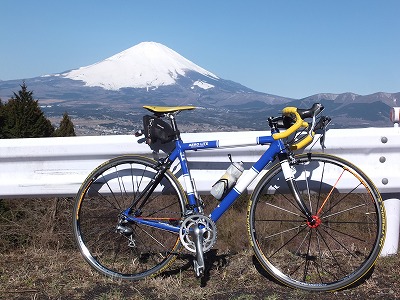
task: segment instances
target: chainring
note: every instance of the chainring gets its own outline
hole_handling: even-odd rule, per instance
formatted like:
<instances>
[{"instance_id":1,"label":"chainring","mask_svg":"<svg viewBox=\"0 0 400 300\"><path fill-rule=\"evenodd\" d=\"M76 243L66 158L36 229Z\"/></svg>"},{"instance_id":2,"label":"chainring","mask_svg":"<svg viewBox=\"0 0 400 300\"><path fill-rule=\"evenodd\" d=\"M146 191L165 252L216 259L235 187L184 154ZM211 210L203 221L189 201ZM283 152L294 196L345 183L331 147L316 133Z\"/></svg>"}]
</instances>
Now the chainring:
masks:
<instances>
[{"instance_id":1,"label":"chainring","mask_svg":"<svg viewBox=\"0 0 400 300\"><path fill-rule=\"evenodd\" d=\"M216 241L217 235L217 231L215 223L209 217L198 214L188 216L184 219L181 225L179 234L181 242L186 249L191 252L196 253L196 247L193 238L192 234L195 228L198 227L202 233L203 239L203 252L207 252L212 248Z\"/></svg>"}]
</instances>

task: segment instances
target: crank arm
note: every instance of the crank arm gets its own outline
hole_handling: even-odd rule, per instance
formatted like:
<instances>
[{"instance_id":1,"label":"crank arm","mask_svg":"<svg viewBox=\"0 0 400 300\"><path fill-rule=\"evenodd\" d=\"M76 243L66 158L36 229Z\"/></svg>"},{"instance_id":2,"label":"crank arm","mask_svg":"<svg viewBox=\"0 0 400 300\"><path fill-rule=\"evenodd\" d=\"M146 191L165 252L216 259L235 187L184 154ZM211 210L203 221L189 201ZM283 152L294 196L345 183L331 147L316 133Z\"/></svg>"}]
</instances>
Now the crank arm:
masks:
<instances>
[{"instance_id":1,"label":"crank arm","mask_svg":"<svg viewBox=\"0 0 400 300\"><path fill-rule=\"evenodd\" d=\"M196 258L194 261L194 270L197 277L201 277L204 273L205 266L204 262L203 243L203 236L204 230L200 229L198 225L197 223L197 225L191 233L193 239L195 244L196 250Z\"/></svg>"}]
</instances>

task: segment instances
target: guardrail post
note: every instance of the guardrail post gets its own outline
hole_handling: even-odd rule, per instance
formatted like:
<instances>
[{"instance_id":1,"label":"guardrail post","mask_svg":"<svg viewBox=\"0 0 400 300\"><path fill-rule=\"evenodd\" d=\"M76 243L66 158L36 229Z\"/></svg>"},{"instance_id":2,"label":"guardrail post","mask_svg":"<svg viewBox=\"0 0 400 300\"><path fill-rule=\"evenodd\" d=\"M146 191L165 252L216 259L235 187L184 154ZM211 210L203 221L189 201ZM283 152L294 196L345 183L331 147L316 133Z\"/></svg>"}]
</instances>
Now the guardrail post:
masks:
<instances>
[{"instance_id":1,"label":"guardrail post","mask_svg":"<svg viewBox=\"0 0 400 300\"><path fill-rule=\"evenodd\" d=\"M396 254L398 250L399 241L400 219L400 194L386 194L381 194L383 199L386 212L386 237L383 249L382 248L381 256L386 256Z\"/></svg>"}]
</instances>

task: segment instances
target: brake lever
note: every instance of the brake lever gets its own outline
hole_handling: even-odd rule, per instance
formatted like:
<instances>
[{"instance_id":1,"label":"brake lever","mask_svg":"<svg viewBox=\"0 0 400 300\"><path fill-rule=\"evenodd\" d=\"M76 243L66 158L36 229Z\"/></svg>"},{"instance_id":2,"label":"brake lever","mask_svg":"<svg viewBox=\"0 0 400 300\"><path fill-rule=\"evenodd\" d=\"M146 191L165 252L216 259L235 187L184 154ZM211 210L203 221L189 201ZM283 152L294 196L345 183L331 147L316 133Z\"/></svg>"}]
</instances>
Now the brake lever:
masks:
<instances>
[{"instance_id":1,"label":"brake lever","mask_svg":"<svg viewBox=\"0 0 400 300\"><path fill-rule=\"evenodd\" d=\"M326 148L325 143L325 139L326 129L327 127L330 123L332 119L328 116L321 116L314 128L315 129L315 133L320 134L320 144L323 150Z\"/></svg>"},{"instance_id":2,"label":"brake lever","mask_svg":"<svg viewBox=\"0 0 400 300\"><path fill-rule=\"evenodd\" d=\"M323 134L326 130L326 128L330 123L332 119L328 116L321 116L317 123L315 125L314 129L315 133L319 134Z\"/></svg>"}]
</instances>

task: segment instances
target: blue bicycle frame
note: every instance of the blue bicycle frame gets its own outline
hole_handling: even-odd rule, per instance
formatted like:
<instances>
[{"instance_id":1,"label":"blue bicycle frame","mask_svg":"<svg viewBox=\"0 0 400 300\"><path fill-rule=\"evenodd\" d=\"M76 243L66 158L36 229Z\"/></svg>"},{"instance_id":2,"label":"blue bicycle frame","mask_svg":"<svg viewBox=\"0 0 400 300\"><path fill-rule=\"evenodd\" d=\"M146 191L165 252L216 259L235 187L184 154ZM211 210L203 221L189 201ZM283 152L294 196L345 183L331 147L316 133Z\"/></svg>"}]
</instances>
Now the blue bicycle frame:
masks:
<instances>
[{"instance_id":1,"label":"blue bicycle frame","mask_svg":"<svg viewBox=\"0 0 400 300\"><path fill-rule=\"evenodd\" d=\"M195 189L192 182L186 158L185 151L192 151L204 149L226 148L230 146L239 146L262 145L269 144L268 148L259 159L251 168L251 169L240 177L239 180L233 188L222 200L217 207L213 210L209 216L212 221L216 222L241 194L252 182L257 176L268 164L274 160L277 154L282 153L286 153L285 144L279 139L275 140L272 136L261 136L256 138L256 141L242 142L237 143L227 142L217 140L185 143L180 138L175 141L175 148L168 157L168 161L172 162L179 158L183 179L188 200L190 206L196 209L197 203L195 193ZM123 213L127 221L134 222L169 231L179 233L180 227L163 222L159 220L144 219L130 215L130 209L126 209Z\"/></svg>"}]
</instances>

